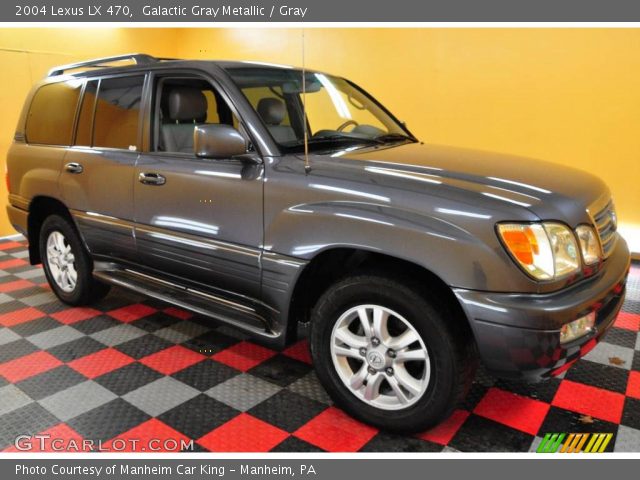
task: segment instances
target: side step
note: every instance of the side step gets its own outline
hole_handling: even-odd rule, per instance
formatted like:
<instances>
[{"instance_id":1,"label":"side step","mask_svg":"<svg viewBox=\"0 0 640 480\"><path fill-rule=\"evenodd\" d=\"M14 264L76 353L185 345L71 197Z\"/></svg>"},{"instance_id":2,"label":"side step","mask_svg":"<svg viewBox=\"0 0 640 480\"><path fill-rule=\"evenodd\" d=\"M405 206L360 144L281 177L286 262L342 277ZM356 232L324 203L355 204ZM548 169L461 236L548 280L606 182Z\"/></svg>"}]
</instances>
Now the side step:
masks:
<instances>
[{"instance_id":1,"label":"side step","mask_svg":"<svg viewBox=\"0 0 640 480\"><path fill-rule=\"evenodd\" d=\"M135 291L142 294L180 307L187 310L210 317L263 338L268 341L277 339L279 335L270 329L267 320L252 307L232 301L222 297L177 284L129 269L113 268L113 264L103 265L96 264L96 269L93 274L96 279Z\"/></svg>"}]
</instances>

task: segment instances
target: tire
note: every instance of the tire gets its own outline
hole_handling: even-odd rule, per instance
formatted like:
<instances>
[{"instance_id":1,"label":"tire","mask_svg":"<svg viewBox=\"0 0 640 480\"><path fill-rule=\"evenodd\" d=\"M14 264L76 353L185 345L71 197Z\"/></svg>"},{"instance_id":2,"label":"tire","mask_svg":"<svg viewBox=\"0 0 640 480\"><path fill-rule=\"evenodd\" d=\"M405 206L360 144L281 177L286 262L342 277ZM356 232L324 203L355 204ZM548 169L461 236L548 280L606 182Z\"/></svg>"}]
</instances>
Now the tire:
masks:
<instances>
[{"instance_id":1,"label":"tire","mask_svg":"<svg viewBox=\"0 0 640 480\"><path fill-rule=\"evenodd\" d=\"M102 298L108 294L110 287L94 279L92 274L93 268L93 263L80 238L75 228L67 218L57 215L51 215L43 222L39 239L39 248L45 274L49 284L55 294L62 302L74 306L78 306L90 304ZM65 250L66 254L59 254Z\"/></svg>"},{"instance_id":2,"label":"tire","mask_svg":"<svg viewBox=\"0 0 640 480\"><path fill-rule=\"evenodd\" d=\"M416 287L398 279L377 274L362 274L347 278L333 285L321 296L313 310L310 339L311 354L319 379L335 403L353 417L384 430L397 433L411 433L425 430L447 418L467 393L475 374L477 360L471 335L460 320L453 317L453 311L435 298L429 298ZM373 324L376 316L381 319L388 317L386 330ZM366 321L369 325L370 335L366 336L360 314L364 309ZM376 331L382 337L375 346Z\"/></svg>"}]
</instances>

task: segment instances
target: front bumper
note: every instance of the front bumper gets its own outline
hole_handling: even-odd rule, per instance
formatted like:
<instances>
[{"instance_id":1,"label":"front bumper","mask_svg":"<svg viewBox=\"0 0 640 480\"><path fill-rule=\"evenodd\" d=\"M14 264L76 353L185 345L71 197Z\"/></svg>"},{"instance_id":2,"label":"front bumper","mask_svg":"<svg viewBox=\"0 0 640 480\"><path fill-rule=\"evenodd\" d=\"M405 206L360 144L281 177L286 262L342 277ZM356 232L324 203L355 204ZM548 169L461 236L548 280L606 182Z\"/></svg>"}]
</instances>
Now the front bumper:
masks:
<instances>
[{"instance_id":1,"label":"front bumper","mask_svg":"<svg viewBox=\"0 0 640 480\"><path fill-rule=\"evenodd\" d=\"M453 289L470 322L481 358L489 371L499 377L537 380L560 373L593 348L613 323L624 301L625 285L630 265L629 249L623 239L619 238L616 246L603 269L594 277L571 287L549 294L528 294L484 292L461 289ZM586 335L566 344L560 344L560 331L563 325L591 312L596 311L596 324L594 330Z\"/></svg>"}]
</instances>

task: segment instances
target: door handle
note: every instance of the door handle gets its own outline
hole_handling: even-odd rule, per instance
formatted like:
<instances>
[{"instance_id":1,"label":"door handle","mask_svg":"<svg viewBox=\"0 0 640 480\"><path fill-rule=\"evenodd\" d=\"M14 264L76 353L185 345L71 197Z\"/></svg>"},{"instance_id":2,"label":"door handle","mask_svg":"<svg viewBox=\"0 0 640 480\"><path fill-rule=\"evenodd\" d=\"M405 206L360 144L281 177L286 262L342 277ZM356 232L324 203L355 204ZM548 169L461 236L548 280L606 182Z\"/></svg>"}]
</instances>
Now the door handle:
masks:
<instances>
[{"instance_id":1,"label":"door handle","mask_svg":"<svg viewBox=\"0 0 640 480\"><path fill-rule=\"evenodd\" d=\"M166 179L163 175L156 173L149 173L141 172L138 177L138 181L146 185L154 185L158 186L166 184Z\"/></svg>"},{"instance_id":2,"label":"door handle","mask_svg":"<svg viewBox=\"0 0 640 480\"><path fill-rule=\"evenodd\" d=\"M65 170L70 173L77 174L79 174L83 172L83 167L81 164L74 162L70 162L72 163L67 163L65 166Z\"/></svg>"}]
</instances>

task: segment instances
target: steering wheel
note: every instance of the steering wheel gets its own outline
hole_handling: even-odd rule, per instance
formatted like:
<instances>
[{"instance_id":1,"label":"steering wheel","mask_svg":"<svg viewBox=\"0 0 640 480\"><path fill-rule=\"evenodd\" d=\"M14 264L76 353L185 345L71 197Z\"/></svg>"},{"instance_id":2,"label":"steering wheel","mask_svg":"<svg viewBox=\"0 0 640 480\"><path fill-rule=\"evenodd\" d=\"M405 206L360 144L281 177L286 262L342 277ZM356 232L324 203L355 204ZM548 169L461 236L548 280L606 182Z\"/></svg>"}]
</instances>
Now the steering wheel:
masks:
<instances>
[{"instance_id":1,"label":"steering wheel","mask_svg":"<svg viewBox=\"0 0 640 480\"><path fill-rule=\"evenodd\" d=\"M352 125L355 127L359 126L358 122L357 122L354 120L350 119L341 124L337 129L338 132L342 132L344 129L350 125Z\"/></svg>"}]
</instances>

